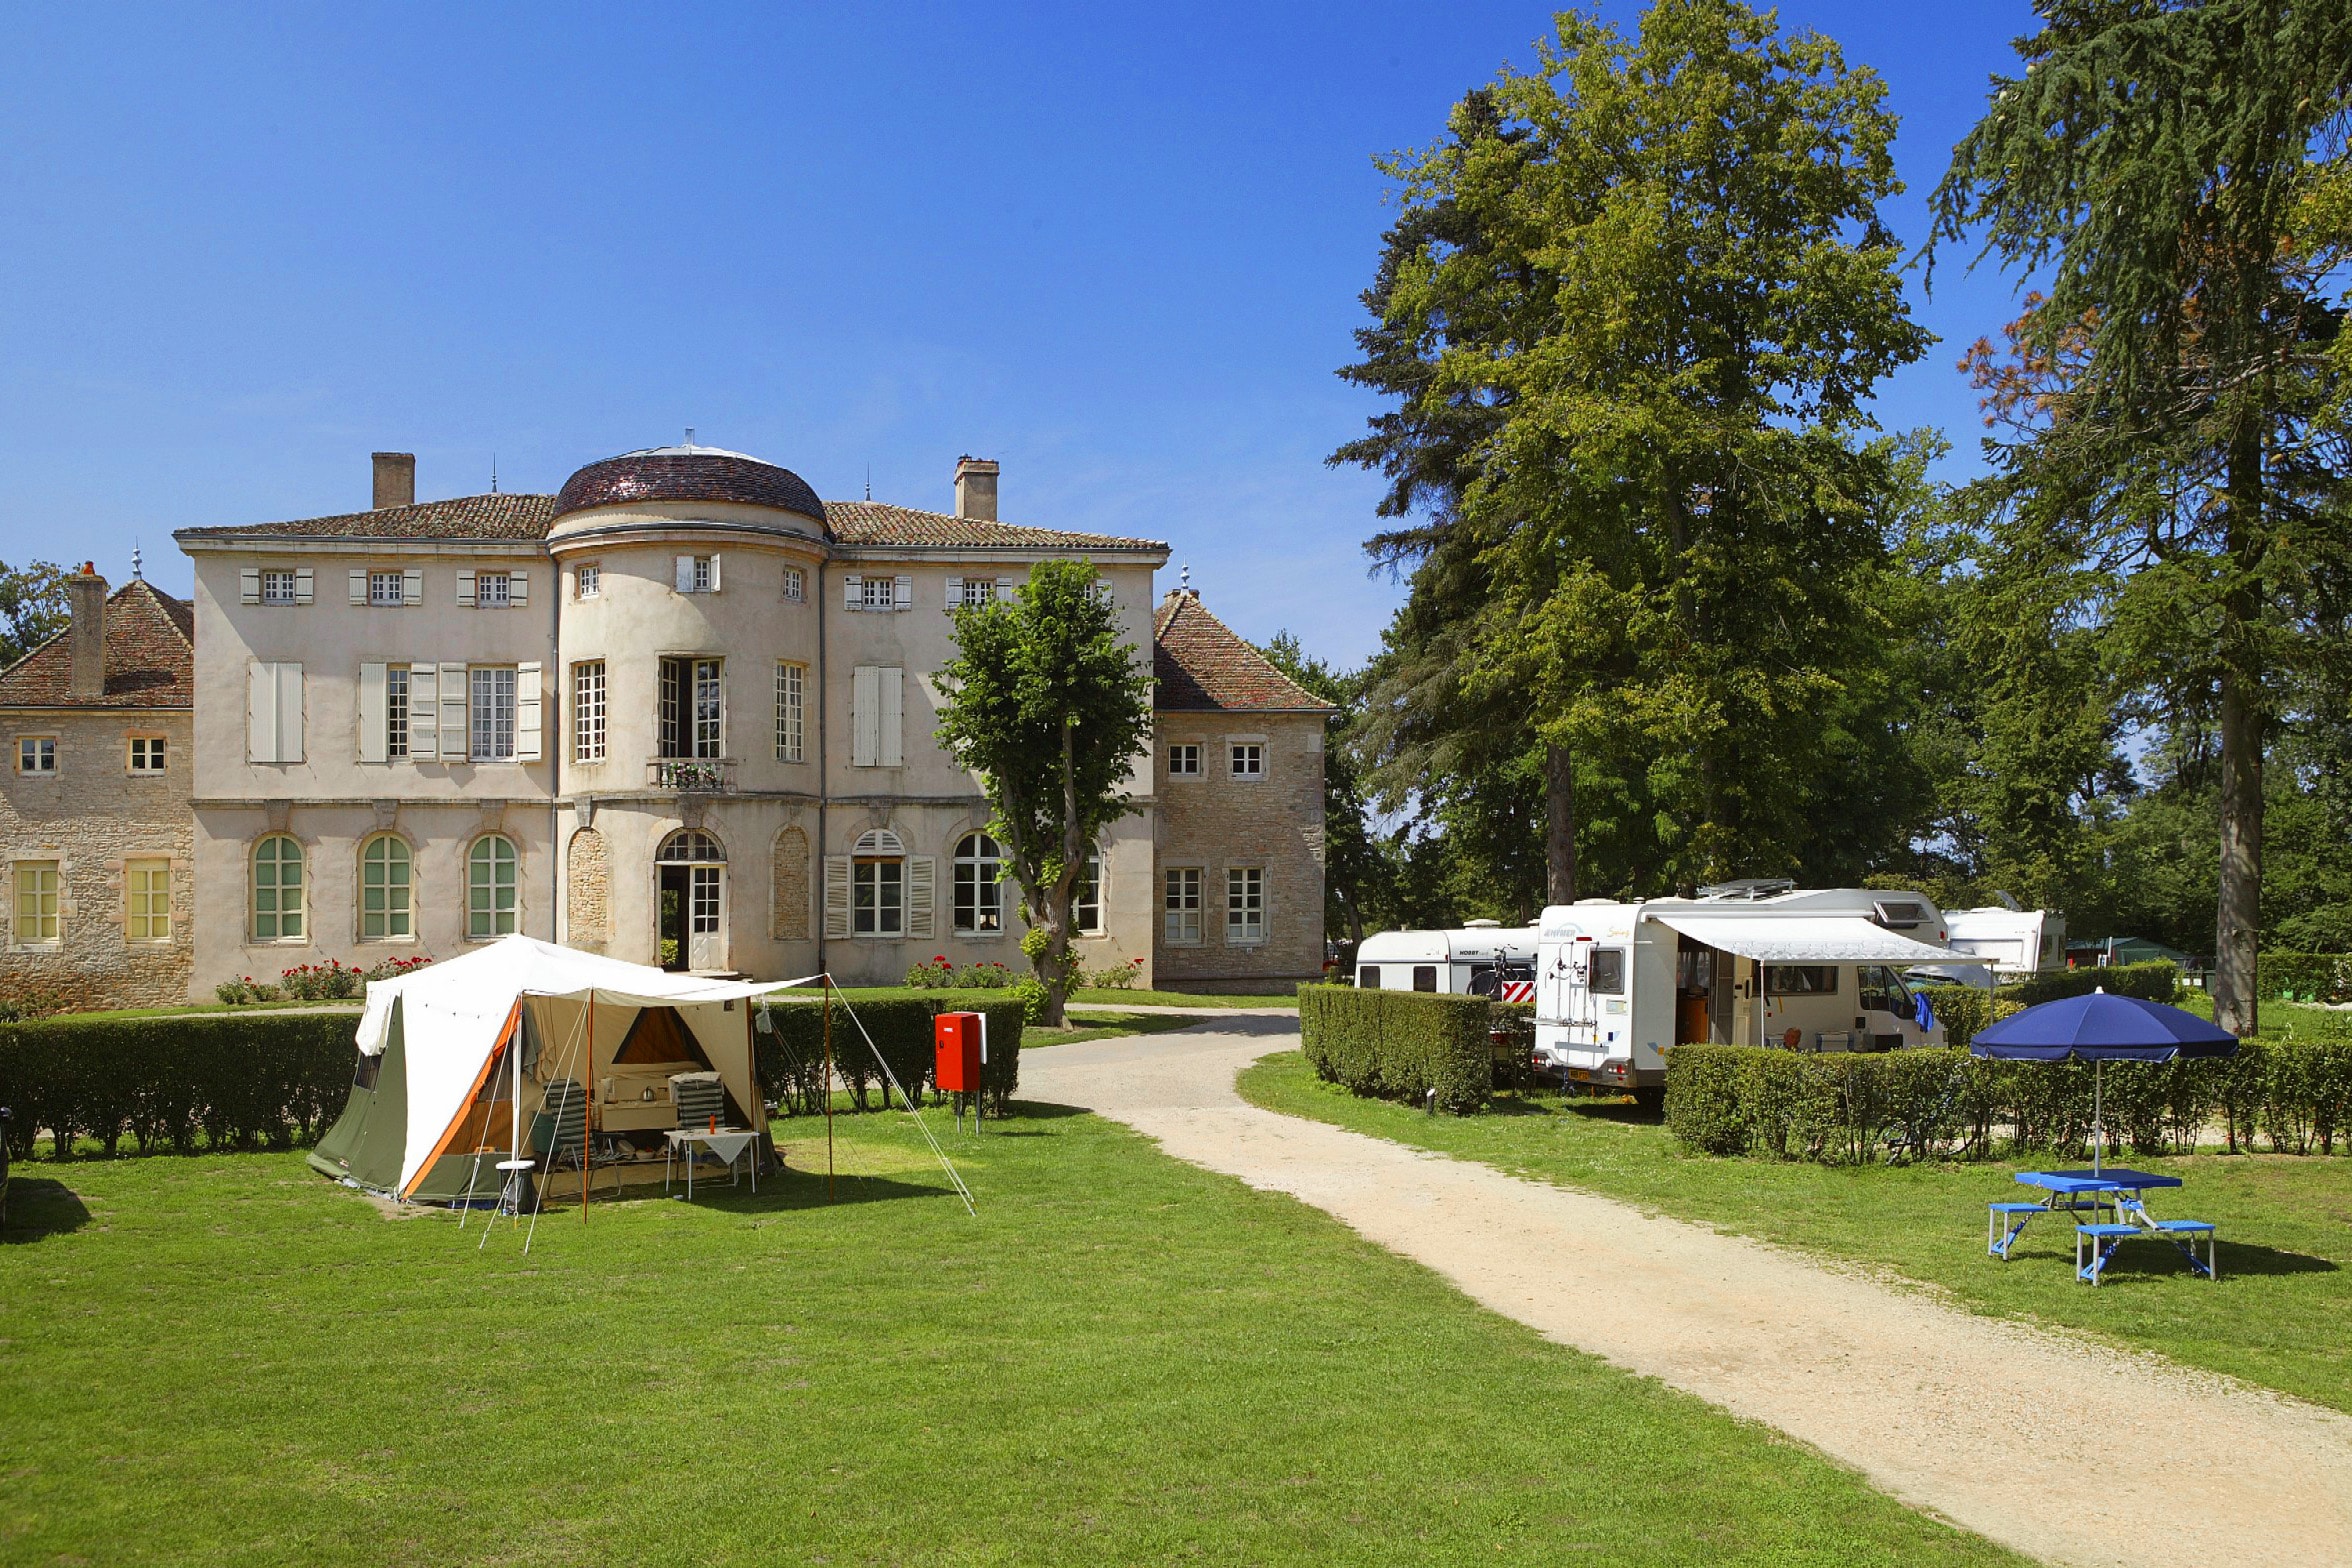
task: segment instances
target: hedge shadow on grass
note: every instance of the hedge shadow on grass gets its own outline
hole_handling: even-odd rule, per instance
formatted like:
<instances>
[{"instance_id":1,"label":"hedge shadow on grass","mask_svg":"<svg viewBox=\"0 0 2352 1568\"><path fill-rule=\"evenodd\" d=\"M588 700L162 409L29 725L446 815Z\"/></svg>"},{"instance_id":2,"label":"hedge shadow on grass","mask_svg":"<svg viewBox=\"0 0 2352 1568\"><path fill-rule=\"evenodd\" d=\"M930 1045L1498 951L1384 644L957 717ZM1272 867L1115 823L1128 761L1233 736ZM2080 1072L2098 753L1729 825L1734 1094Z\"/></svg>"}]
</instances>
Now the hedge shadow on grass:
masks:
<instances>
[{"instance_id":1,"label":"hedge shadow on grass","mask_svg":"<svg viewBox=\"0 0 2352 1568\"><path fill-rule=\"evenodd\" d=\"M79 1196L55 1178L14 1175L7 1188L5 1225L0 1225L0 1245L19 1245L77 1231L89 1222L91 1215Z\"/></svg>"}]
</instances>

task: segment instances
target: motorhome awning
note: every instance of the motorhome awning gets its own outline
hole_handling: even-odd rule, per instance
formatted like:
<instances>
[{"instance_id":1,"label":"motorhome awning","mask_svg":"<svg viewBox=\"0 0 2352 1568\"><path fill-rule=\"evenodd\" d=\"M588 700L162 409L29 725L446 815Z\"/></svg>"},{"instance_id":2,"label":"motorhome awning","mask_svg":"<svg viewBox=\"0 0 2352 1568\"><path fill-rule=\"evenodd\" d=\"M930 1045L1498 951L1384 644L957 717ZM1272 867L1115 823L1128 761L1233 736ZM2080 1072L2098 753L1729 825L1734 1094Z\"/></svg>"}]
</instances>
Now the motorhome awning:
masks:
<instances>
[{"instance_id":1,"label":"motorhome awning","mask_svg":"<svg viewBox=\"0 0 2352 1568\"><path fill-rule=\"evenodd\" d=\"M1678 912L1653 914L1651 918L1707 946L1769 963L1878 963L1906 966L1981 965L1983 958L1914 940L1858 916L1824 915L1728 915Z\"/></svg>"}]
</instances>

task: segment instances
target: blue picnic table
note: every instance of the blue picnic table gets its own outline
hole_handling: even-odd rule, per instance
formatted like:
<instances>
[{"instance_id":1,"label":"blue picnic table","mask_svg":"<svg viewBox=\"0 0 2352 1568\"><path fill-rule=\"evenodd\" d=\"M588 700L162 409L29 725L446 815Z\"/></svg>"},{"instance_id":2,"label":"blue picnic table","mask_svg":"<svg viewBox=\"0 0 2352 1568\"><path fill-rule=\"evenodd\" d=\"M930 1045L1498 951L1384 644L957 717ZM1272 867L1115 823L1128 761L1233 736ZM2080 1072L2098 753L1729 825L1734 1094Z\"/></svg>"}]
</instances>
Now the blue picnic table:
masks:
<instances>
[{"instance_id":1,"label":"blue picnic table","mask_svg":"<svg viewBox=\"0 0 2352 1568\"><path fill-rule=\"evenodd\" d=\"M2160 1220L2148 1212L2143 1195L2152 1190L2182 1188L2181 1178L2119 1167L2103 1169L2017 1172L2014 1181L2041 1190L2045 1196L2036 1202L1996 1202L1988 1205L1988 1252L2007 1261L2013 1244L2033 1218L2050 1214L2090 1214L2090 1222L2075 1224L2077 1277L2096 1286L2120 1242L2143 1235L2170 1242L2189 1261L2192 1271L2214 1280L2213 1225L2200 1220ZM2199 1259L2193 1243L2201 1237L2206 1243L2206 1257ZM2112 1211L2112 1221L2100 1218Z\"/></svg>"}]
</instances>

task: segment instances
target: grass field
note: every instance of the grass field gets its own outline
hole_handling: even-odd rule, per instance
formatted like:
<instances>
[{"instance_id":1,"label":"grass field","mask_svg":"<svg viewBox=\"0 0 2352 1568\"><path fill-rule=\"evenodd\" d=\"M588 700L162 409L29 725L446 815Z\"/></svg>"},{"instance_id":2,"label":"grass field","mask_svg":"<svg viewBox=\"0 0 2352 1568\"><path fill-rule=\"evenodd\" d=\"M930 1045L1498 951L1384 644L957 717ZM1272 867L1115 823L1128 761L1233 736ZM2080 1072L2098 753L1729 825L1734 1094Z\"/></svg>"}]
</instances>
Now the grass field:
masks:
<instances>
[{"instance_id":1,"label":"grass field","mask_svg":"<svg viewBox=\"0 0 2352 1568\"><path fill-rule=\"evenodd\" d=\"M2149 1197L2159 1215L2208 1219L2220 1227L2218 1286L2190 1276L2178 1255L2158 1242L2128 1243L2096 1291L2073 1278L2073 1232L2059 1221L2036 1220L2004 1263L1985 1255L1986 1202L2032 1196L2010 1179L2018 1164L1840 1168L1687 1154L1658 1123L1617 1102L1542 1095L1504 1099L1486 1116L1432 1117L1399 1105L1359 1099L1316 1079L1302 1056L1285 1052L1243 1072L1239 1089L1253 1103L1633 1201L1652 1210L1865 1265L1942 1288L1970 1309L2067 1325L2352 1412L2352 1158L2206 1155L2130 1163L2183 1177L2184 1189Z\"/></svg>"},{"instance_id":2,"label":"grass field","mask_svg":"<svg viewBox=\"0 0 2352 1568\"><path fill-rule=\"evenodd\" d=\"M529 1260L503 1222L482 1252L447 1214L400 1218L307 1172L297 1154L163 1158L23 1167L0 1269L0 1561L210 1564L1324 1563L1979 1564L2017 1559L1894 1503L1802 1447L1535 1337L1308 1208L1174 1162L1111 1123L1038 1111L951 1144L982 1207L968 1219L902 1115L840 1118L840 1202L806 1173L685 1203L649 1199L548 1216ZM791 1146L795 1166L821 1161L821 1141Z\"/></svg>"}]
</instances>

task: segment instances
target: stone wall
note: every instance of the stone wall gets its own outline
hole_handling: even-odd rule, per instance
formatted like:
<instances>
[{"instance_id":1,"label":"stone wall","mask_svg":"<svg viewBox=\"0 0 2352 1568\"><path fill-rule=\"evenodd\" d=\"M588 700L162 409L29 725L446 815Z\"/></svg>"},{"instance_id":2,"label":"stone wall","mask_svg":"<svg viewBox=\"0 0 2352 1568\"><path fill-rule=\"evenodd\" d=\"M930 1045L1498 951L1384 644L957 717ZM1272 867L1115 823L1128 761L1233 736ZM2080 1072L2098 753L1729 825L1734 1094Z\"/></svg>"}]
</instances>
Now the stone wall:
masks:
<instances>
[{"instance_id":1,"label":"stone wall","mask_svg":"<svg viewBox=\"0 0 2352 1568\"><path fill-rule=\"evenodd\" d=\"M797 826L787 826L776 835L772 855L773 936L779 941L803 941L809 939L811 900L808 836Z\"/></svg>"},{"instance_id":2,"label":"stone wall","mask_svg":"<svg viewBox=\"0 0 2352 1568\"><path fill-rule=\"evenodd\" d=\"M190 714L185 711L117 711L0 714L0 862L0 927L7 935L0 957L0 994L44 993L76 1009L175 1004L190 999L194 890ZM171 868L171 935L167 942L129 942L125 861L144 858L168 860ZM56 862L61 886L58 941L53 945L24 943L18 930L17 865L26 862ZM57 774L31 777L15 772L18 736L53 735L59 739ZM133 734L164 736L167 766L161 777L128 774L128 737Z\"/></svg>"},{"instance_id":3,"label":"stone wall","mask_svg":"<svg viewBox=\"0 0 2352 1568\"><path fill-rule=\"evenodd\" d=\"M607 941L609 900L609 861L603 835L591 827L576 831L569 841L567 871L567 919L565 937L569 946L600 952Z\"/></svg>"},{"instance_id":4,"label":"stone wall","mask_svg":"<svg viewBox=\"0 0 2352 1568\"><path fill-rule=\"evenodd\" d=\"M1320 978L1324 952L1323 717L1316 715L1222 712L1162 711L1155 716L1155 791L1158 808L1154 934L1156 984L1173 987L1228 988ZM1264 871L1265 937L1254 944L1229 939L1227 917L1228 871L1253 866ZM1167 872L1191 866L1202 871L1202 930L1197 944L1169 940L1165 904ZM1266 746L1264 777L1240 780L1230 773L1229 746L1238 741ZM1198 744L1203 768L1196 777L1169 773L1171 746Z\"/></svg>"}]
</instances>

